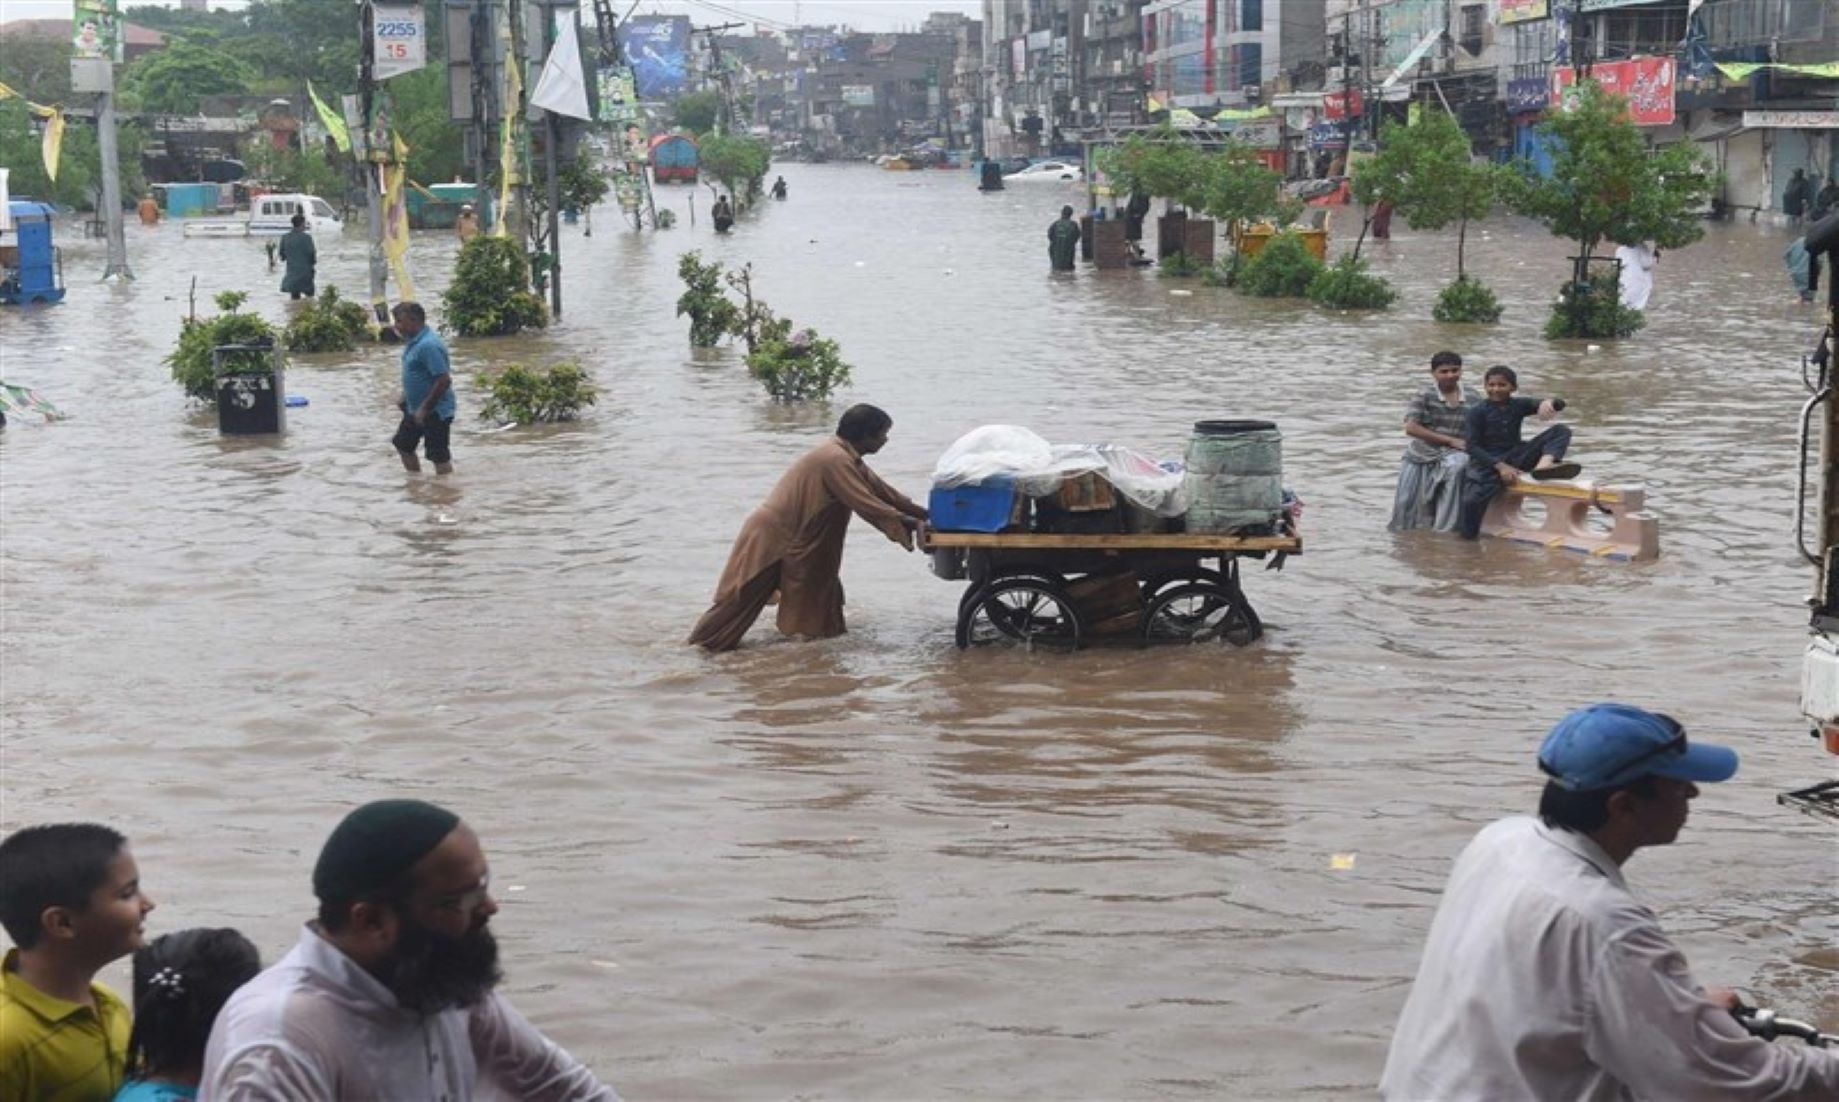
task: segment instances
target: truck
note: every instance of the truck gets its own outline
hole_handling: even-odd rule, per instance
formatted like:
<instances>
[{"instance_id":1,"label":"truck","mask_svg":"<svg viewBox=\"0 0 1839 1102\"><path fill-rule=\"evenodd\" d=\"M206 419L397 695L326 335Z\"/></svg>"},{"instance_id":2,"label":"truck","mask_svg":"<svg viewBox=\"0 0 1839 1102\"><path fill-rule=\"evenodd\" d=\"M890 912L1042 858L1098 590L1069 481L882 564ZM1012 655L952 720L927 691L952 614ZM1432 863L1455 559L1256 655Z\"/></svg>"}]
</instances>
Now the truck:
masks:
<instances>
[{"instance_id":1,"label":"truck","mask_svg":"<svg viewBox=\"0 0 1839 1102\"><path fill-rule=\"evenodd\" d=\"M1839 336L1835 336L1835 322L1839 320L1839 274L1833 270L1839 258L1839 212L1822 219L1808 230L1804 242L1817 274L1823 267L1827 280L1823 302L1824 328L1812 352L1803 357L1802 374L1809 396L1802 406L1799 434L1796 540L1798 552L1814 567L1816 586L1808 601L1810 610L1809 639L1802 662L1801 712L1827 755L1839 755L1839 401L1835 401L1835 359L1839 354ZM1839 779L1830 779L1780 795L1780 803L1839 822ZM1817 501L1811 517L1814 529L1810 542L1808 498L1815 481L1808 477L1808 459L1815 446L1814 421L1819 420Z\"/></svg>"},{"instance_id":2,"label":"truck","mask_svg":"<svg viewBox=\"0 0 1839 1102\"><path fill-rule=\"evenodd\" d=\"M342 231L343 224L332 207L326 200L305 193L270 193L251 198L249 213L239 218L188 220L184 226L184 235L188 237L280 236L290 231L292 217L297 213L307 215L307 228L312 232L336 234Z\"/></svg>"}]
</instances>

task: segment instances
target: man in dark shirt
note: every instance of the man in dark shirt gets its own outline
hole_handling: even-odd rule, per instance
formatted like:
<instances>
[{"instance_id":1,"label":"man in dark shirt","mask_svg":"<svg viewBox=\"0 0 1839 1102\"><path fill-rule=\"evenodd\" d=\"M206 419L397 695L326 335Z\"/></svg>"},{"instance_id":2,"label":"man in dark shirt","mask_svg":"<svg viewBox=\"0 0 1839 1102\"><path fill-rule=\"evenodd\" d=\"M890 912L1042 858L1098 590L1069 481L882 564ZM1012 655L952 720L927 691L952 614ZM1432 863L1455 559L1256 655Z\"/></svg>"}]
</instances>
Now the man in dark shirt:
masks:
<instances>
[{"instance_id":1,"label":"man in dark shirt","mask_svg":"<svg viewBox=\"0 0 1839 1102\"><path fill-rule=\"evenodd\" d=\"M1526 473L1539 480L1574 478L1581 470L1579 463L1562 461L1572 436L1568 426L1554 424L1529 441L1521 442L1521 425L1528 416L1549 417L1566 407L1563 398L1539 399L1516 397L1517 377L1511 368L1499 365L1489 368L1484 377L1486 400L1469 409L1466 434L1469 463L1464 479L1460 533L1465 539L1477 539L1489 501Z\"/></svg>"}]
</instances>

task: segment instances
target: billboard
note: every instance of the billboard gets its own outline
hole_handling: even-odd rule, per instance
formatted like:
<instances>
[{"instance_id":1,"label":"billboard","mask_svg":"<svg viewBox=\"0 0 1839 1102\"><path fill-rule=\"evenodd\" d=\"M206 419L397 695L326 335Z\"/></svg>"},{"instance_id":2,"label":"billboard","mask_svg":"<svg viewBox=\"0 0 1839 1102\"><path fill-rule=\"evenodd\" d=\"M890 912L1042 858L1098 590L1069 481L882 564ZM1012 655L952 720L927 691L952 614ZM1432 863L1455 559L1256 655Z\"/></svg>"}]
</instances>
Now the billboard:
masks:
<instances>
[{"instance_id":1,"label":"billboard","mask_svg":"<svg viewBox=\"0 0 1839 1102\"><path fill-rule=\"evenodd\" d=\"M75 0L72 30L73 58L98 58L116 62L122 61L125 35L118 11L117 0Z\"/></svg>"},{"instance_id":2,"label":"billboard","mask_svg":"<svg viewBox=\"0 0 1839 1102\"><path fill-rule=\"evenodd\" d=\"M638 98L643 102L673 99L688 89L691 24L687 16L641 15L628 20L619 27L620 46L625 63L632 73Z\"/></svg>"},{"instance_id":3,"label":"billboard","mask_svg":"<svg viewBox=\"0 0 1839 1102\"><path fill-rule=\"evenodd\" d=\"M1666 125L1675 122L1675 64L1673 59L1651 57L1617 62L1601 62L1590 67L1590 77L1607 91L1626 98L1629 103L1629 117L1638 126ZM1555 106L1563 105L1566 91L1576 83L1576 70L1568 65L1552 70L1549 102Z\"/></svg>"},{"instance_id":4,"label":"billboard","mask_svg":"<svg viewBox=\"0 0 1839 1102\"><path fill-rule=\"evenodd\" d=\"M841 96L843 104L849 107L864 108L873 107L876 102L876 90L874 84L846 84L841 86Z\"/></svg>"},{"instance_id":5,"label":"billboard","mask_svg":"<svg viewBox=\"0 0 1839 1102\"><path fill-rule=\"evenodd\" d=\"M381 80L415 71L425 66L427 53L425 20L422 7L418 5L390 5L376 4L373 9L373 73L376 79Z\"/></svg>"},{"instance_id":6,"label":"billboard","mask_svg":"<svg viewBox=\"0 0 1839 1102\"><path fill-rule=\"evenodd\" d=\"M1548 0L1499 0L1497 22L1504 25L1546 18L1550 14Z\"/></svg>"}]
</instances>

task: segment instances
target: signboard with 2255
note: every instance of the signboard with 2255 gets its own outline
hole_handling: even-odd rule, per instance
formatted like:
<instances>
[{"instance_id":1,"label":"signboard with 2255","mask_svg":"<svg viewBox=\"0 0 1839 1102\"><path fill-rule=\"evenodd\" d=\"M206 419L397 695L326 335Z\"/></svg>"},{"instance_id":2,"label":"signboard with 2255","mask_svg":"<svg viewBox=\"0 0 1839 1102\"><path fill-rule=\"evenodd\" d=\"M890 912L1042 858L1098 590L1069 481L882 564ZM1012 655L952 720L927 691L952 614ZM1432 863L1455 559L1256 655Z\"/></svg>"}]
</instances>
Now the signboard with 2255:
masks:
<instances>
[{"instance_id":1,"label":"signboard with 2255","mask_svg":"<svg viewBox=\"0 0 1839 1102\"><path fill-rule=\"evenodd\" d=\"M418 70L426 65L426 39L424 13L421 6L394 6L378 5L373 8L373 75L380 80Z\"/></svg>"}]
</instances>

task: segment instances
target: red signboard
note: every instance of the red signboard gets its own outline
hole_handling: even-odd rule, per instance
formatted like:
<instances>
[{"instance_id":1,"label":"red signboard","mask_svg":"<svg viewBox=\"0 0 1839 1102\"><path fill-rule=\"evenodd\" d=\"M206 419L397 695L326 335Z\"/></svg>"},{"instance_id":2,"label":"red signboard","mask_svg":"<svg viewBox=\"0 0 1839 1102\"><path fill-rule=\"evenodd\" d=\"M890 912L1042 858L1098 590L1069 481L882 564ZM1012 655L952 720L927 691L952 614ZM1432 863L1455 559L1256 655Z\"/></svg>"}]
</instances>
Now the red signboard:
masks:
<instances>
[{"instance_id":1,"label":"red signboard","mask_svg":"<svg viewBox=\"0 0 1839 1102\"><path fill-rule=\"evenodd\" d=\"M1344 118L1352 116L1357 117L1363 115L1363 103L1361 90L1356 87L1347 91L1326 93L1323 98L1324 115L1331 120Z\"/></svg>"},{"instance_id":2,"label":"red signboard","mask_svg":"<svg viewBox=\"0 0 1839 1102\"><path fill-rule=\"evenodd\" d=\"M1641 58L1627 61L1598 63L1590 66L1589 75L1607 91L1624 97L1629 101L1630 117L1637 126L1669 125L1675 121L1675 64L1672 58ZM1567 66L1555 68L1552 73L1549 102L1555 106L1562 104L1566 91L1576 83L1576 69Z\"/></svg>"}]
</instances>

